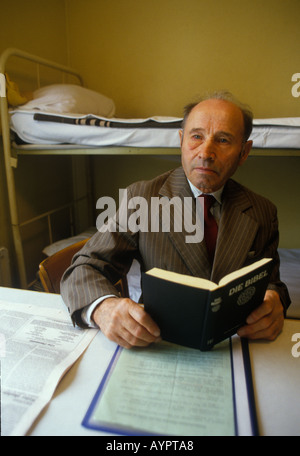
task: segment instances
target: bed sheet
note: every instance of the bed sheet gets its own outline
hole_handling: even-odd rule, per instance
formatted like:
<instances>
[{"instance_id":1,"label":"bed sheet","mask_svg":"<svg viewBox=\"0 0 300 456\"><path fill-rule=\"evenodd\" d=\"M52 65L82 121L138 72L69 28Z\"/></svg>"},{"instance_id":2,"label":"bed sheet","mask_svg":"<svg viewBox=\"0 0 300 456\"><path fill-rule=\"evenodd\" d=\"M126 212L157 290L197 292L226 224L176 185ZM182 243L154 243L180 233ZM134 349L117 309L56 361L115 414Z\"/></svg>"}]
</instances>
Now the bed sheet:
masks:
<instances>
[{"instance_id":1,"label":"bed sheet","mask_svg":"<svg viewBox=\"0 0 300 456\"><path fill-rule=\"evenodd\" d=\"M179 148L180 144L178 130L182 119L173 117L154 117L146 119L114 119L100 118L92 115L84 116L74 114L60 116L54 113L57 121L50 120L52 113L43 113L48 120L34 120L36 112L16 110L11 112L11 128L24 143L49 145L70 144L94 147L116 146L133 147L166 147ZM250 138L253 142L253 148L267 148L300 149L300 118L283 118L281 119L255 119L253 123L253 131ZM111 128L110 123L118 122L118 128ZM144 128L147 122L152 122L151 127ZM99 125L95 125L96 120L99 120Z\"/></svg>"}]
</instances>

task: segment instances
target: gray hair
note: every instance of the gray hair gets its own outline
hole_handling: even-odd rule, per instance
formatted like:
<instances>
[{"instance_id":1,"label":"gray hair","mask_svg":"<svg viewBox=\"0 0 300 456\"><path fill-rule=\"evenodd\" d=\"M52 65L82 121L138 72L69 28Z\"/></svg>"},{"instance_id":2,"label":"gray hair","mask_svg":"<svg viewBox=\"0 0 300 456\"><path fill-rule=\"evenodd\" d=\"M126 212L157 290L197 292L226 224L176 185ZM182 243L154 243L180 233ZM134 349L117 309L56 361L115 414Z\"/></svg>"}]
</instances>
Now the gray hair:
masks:
<instances>
[{"instance_id":1,"label":"gray hair","mask_svg":"<svg viewBox=\"0 0 300 456\"><path fill-rule=\"evenodd\" d=\"M245 105L235 98L233 94L228 91L217 91L205 94L200 98L196 101L189 104L184 107L184 115L182 123L182 129L184 129L187 119L193 108L203 101L213 99L221 100L230 102L237 106L241 111L243 116L244 122L244 133L243 138L245 143L248 140L251 134L253 126L253 114L249 106Z\"/></svg>"}]
</instances>

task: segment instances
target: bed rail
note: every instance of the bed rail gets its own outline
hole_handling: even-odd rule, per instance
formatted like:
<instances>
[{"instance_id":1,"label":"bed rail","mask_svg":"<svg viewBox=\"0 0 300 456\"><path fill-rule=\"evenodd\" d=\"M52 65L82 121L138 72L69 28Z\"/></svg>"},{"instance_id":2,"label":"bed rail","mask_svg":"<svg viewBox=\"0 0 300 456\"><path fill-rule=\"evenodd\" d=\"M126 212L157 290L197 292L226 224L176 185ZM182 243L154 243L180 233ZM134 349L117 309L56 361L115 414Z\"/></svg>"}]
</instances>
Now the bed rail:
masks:
<instances>
[{"instance_id":1,"label":"bed rail","mask_svg":"<svg viewBox=\"0 0 300 456\"><path fill-rule=\"evenodd\" d=\"M8 60L12 57L18 57L22 59L36 63L37 67L37 75L38 87L39 85L39 70L40 66L45 66L62 72L63 75L68 74L73 76L77 78L80 84L83 85L83 80L79 72L70 67L40 57L23 51L15 48L8 48L1 54L0 59L0 73L4 74L6 69Z\"/></svg>"},{"instance_id":2,"label":"bed rail","mask_svg":"<svg viewBox=\"0 0 300 456\"><path fill-rule=\"evenodd\" d=\"M40 67L42 66L54 69L62 73L62 81L65 82L66 75L77 78L80 85L83 85L83 81L79 72L67 66L54 62L15 48L9 48L4 51L0 57L0 74L1 78L0 82L1 86L0 94L2 135L4 158L10 212L13 240L14 244L19 275L20 284L22 288L27 288L28 284L27 282L25 262L21 236L20 231L20 225L18 217L17 205L15 187L14 172L13 168L17 167L17 157L12 154L10 135L9 116L5 85L5 76L8 62L13 56L24 60L33 62L36 66L36 73L37 87L40 87ZM51 228L49 228L49 236L51 239ZM23 222L24 223L30 223L32 220Z\"/></svg>"}]
</instances>

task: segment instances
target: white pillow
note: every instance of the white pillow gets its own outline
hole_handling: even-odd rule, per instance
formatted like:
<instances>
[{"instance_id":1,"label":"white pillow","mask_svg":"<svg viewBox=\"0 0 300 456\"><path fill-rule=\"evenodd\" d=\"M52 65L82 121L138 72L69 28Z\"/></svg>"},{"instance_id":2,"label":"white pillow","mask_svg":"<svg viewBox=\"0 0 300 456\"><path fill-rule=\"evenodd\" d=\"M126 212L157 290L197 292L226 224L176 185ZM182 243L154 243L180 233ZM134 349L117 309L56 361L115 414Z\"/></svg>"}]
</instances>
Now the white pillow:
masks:
<instances>
[{"instance_id":1,"label":"white pillow","mask_svg":"<svg viewBox=\"0 0 300 456\"><path fill-rule=\"evenodd\" d=\"M93 114L104 117L113 117L115 113L114 101L99 93L77 85L67 84L56 84L43 87L33 92L33 99L26 104L22 105L22 109L37 110L49 112L60 113Z\"/></svg>"}]
</instances>

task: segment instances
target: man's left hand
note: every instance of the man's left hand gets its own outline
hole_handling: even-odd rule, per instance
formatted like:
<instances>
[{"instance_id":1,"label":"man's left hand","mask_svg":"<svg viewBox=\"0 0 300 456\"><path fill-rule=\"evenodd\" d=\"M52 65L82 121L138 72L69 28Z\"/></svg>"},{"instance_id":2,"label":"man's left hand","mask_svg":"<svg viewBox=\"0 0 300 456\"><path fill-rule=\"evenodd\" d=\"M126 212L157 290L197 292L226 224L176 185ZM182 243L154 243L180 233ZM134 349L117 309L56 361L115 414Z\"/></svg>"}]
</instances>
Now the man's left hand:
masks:
<instances>
[{"instance_id":1,"label":"man's left hand","mask_svg":"<svg viewBox=\"0 0 300 456\"><path fill-rule=\"evenodd\" d=\"M267 290L262 304L249 315L246 321L246 325L240 328L237 332L239 336L254 340L255 339L259 339L274 340L282 330L284 321L284 315L283 306L277 292L273 290Z\"/></svg>"}]
</instances>

